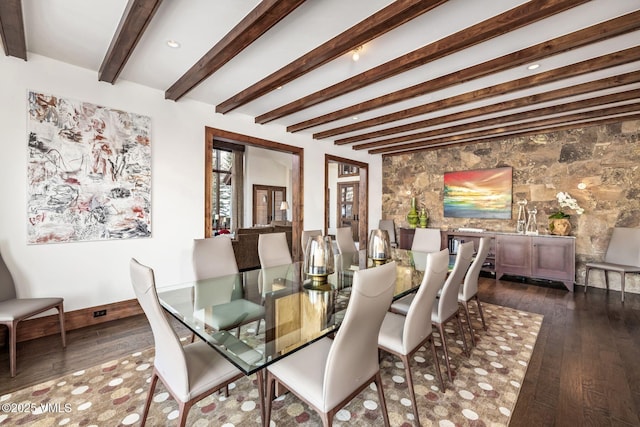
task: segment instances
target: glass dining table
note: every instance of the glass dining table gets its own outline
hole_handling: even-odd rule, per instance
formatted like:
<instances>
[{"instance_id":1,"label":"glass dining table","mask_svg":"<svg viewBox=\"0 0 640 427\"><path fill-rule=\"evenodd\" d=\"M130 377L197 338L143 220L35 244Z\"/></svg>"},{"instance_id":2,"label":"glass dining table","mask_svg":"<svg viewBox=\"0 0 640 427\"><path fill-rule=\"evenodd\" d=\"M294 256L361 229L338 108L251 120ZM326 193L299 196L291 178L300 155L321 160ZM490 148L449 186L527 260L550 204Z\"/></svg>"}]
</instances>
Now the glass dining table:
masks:
<instances>
[{"instance_id":1,"label":"glass dining table","mask_svg":"<svg viewBox=\"0 0 640 427\"><path fill-rule=\"evenodd\" d=\"M366 251L361 251L346 255L335 255L335 272L328 276L325 284L316 283L302 271L302 262L269 268L246 271L233 275L187 282L169 286L157 287L158 294L162 307L182 324L207 343L246 375L257 374L261 403L264 397L264 387L263 368L293 352L317 340L335 333L339 327L348 304L354 272L374 265L366 256ZM400 249L393 249L391 261L396 261L397 271L394 300L417 290L422 280L428 254ZM243 299L264 305L265 314L259 323L251 323L238 331L235 327L227 330L216 328L216 318L220 315L228 315L231 308L243 305L231 303L238 299ZM247 313L235 312L238 319L237 325L244 325L241 318Z\"/></svg>"}]
</instances>

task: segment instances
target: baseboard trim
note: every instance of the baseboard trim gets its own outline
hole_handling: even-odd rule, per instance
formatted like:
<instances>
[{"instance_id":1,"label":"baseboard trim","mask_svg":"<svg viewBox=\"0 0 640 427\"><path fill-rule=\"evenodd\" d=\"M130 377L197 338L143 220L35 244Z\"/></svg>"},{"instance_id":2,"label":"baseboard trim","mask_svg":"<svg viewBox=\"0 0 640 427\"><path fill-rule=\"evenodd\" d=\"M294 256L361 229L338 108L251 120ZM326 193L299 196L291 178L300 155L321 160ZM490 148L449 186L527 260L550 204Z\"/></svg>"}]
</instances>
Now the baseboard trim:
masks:
<instances>
[{"instance_id":1,"label":"baseboard trim","mask_svg":"<svg viewBox=\"0 0 640 427\"><path fill-rule=\"evenodd\" d=\"M132 316L143 313L137 299L131 299L114 303L80 309L68 312L65 312L65 330L69 331L92 325L94 325ZM59 318L57 312L55 314L22 321L18 324L16 337L18 342L25 341L50 335L60 334L59 323ZM7 338L7 328L0 328L0 344L5 343ZM98 317L94 317L94 312L104 310L106 314Z\"/></svg>"}]
</instances>

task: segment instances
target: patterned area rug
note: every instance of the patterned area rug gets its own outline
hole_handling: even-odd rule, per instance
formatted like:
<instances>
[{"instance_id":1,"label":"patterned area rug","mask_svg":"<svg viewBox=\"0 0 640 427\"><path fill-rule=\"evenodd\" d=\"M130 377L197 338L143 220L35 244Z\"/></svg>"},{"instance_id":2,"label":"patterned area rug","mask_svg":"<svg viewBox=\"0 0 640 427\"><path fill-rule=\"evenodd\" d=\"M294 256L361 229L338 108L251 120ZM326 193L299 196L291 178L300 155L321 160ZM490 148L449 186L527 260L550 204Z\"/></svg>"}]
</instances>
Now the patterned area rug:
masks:
<instances>
[{"instance_id":1,"label":"patterned area rug","mask_svg":"<svg viewBox=\"0 0 640 427\"><path fill-rule=\"evenodd\" d=\"M447 381L443 359L441 365L447 389L444 394L439 390L430 350L423 348L413 357L412 368L420 416L423 426L507 426L517 399L542 321L543 316L484 303L484 310L488 331L483 331L478 319L474 320L477 341L468 358L463 354L461 341L455 342L454 325L450 324L446 332L455 374L453 384ZM106 426L139 425L153 363L153 350L150 349L0 397L0 425L59 426ZM260 425L260 408L255 376L240 379L230 387L230 395L215 394L204 399L191 409L187 422L188 426L229 426ZM402 364L397 358L385 354L381 363L385 397L392 426L411 426L414 419ZM338 413L334 422L335 426L363 426L382 425L375 388L371 386ZM290 393L274 400L271 426L316 426L322 424L317 414ZM151 426L176 425L177 405L159 381L147 423Z\"/></svg>"}]
</instances>

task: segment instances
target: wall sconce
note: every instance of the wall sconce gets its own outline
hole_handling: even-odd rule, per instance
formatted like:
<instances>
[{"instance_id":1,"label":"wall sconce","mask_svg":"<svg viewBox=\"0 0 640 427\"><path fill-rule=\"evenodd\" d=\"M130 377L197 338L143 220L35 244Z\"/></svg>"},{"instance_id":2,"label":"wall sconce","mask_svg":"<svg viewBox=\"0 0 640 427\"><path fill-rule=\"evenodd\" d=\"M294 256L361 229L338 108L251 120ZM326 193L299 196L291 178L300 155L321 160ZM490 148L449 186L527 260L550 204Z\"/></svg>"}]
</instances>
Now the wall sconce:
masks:
<instances>
[{"instance_id":1,"label":"wall sconce","mask_svg":"<svg viewBox=\"0 0 640 427\"><path fill-rule=\"evenodd\" d=\"M391 257L389 234L387 230L373 229L370 234L367 252L369 258L371 258L376 266L383 264Z\"/></svg>"},{"instance_id":2,"label":"wall sconce","mask_svg":"<svg viewBox=\"0 0 640 427\"><path fill-rule=\"evenodd\" d=\"M321 288L326 285L327 280L327 276L334 273L334 257L331 237L318 235L310 237L307 243L303 265L303 271L312 278L311 288Z\"/></svg>"}]
</instances>

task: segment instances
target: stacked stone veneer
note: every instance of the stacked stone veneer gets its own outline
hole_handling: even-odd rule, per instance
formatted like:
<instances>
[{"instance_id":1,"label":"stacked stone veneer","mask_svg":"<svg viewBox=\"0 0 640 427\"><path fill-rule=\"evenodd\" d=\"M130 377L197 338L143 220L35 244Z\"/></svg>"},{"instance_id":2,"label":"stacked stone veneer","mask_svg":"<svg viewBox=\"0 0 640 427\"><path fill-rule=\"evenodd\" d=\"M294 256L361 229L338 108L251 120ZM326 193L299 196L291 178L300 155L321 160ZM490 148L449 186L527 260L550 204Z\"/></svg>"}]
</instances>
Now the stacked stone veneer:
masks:
<instances>
[{"instance_id":1,"label":"stacked stone veneer","mask_svg":"<svg viewBox=\"0 0 640 427\"><path fill-rule=\"evenodd\" d=\"M536 207L539 234L548 234L548 215L560 209L555 197L558 191L569 192L586 211L582 216L563 208L566 213L571 213L572 235L576 237L576 283L584 284L585 262L603 259L613 226L640 227L640 121L626 121L619 123L550 133L527 137L509 138L394 156L384 156L383 163L382 214L384 218L393 218L397 226L407 226L406 214L409 210L411 194L416 197L420 205L426 207L429 215L429 227L452 229L463 227L481 228L492 231L515 231L517 215L517 201L526 197L529 208ZM513 169L513 207L511 220L496 220L443 218L443 172L499 167L510 165ZM627 274L626 291L640 293L640 275ZM604 288L604 279L601 271L591 273L590 285ZM619 275L610 273L611 289L620 289ZM584 190L577 189L579 183L587 184Z\"/></svg>"}]
</instances>

